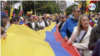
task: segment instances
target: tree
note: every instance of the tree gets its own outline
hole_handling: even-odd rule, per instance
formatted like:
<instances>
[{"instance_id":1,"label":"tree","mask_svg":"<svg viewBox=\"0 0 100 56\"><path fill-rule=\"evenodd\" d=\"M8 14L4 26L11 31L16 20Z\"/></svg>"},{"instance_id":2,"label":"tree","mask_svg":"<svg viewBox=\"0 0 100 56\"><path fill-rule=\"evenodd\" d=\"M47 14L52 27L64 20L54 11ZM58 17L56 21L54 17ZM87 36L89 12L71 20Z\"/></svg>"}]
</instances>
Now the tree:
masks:
<instances>
[{"instance_id":1,"label":"tree","mask_svg":"<svg viewBox=\"0 0 100 56\"><path fill-rule=\"evenodd\" d=\"M54 2L53 1L49 1L45 6L46 8L43 8L42 11L41 11L42 13L45 12L45 13L50 13L51 15L52 13L59 13L60 10L59 9L58 5ZM43 11L43 12L42 11Z\"/></svg>"},{"instance_id":2,"label":"tree","mask_svg":"<svg viewBox=\"0 0 100 56\"><path fill-rule=\"evenodd\" d=\"M67 15L70 15L72 13L72 9L75 5L76 6L78 5L74 4L65 9Z\"/></svg>"},{"instance_id":3,"label":"tree","mask_svg":"<svg viewBox=\"0 0 100 56\"><path fill-rule=\"evenodd\" d=\"M54 12L58 13L60 11L57 4L53 1L35 1L36 9L39 8L41 9L36 10L36 12L40 12L41 14L48 13L56 13ZM30 1L26 2L28 1L23 1L22 5L23 3L23 9L25 14L28 12L26 11L31 11L32 8L34 13L34 1Z\"/></svg>"},{"instance_id":4,"label":"tree","mask_svg":"<svg viewBox=\"0 0 100 56\"><path fill-rule=\"evenodd\" d=\"M11 5L13 3L12 0L11 0L7 0L7 4L8 2L10 5L10 1L11 1ZM17 1L18 3L18 0L13 0L15 4Z\"/></svg>"}]
</instances>

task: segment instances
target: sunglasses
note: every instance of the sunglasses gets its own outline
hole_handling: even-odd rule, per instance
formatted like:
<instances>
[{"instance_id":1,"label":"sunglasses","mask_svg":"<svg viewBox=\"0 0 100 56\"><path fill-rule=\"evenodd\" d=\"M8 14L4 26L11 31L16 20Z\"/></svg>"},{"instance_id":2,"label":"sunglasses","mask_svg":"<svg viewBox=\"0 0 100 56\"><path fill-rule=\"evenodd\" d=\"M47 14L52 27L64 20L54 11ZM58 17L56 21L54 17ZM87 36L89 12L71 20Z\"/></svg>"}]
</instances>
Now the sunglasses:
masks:
<instances>
[{"instance_id":1,"label":"sunglasses","mask_svg":"<svg viewBox=\"0 0 100 56\"><path fill-rule=\"evenodd\" d=\"M77 12L82 12L80 10L78 11L74 11Z\"/></svg>"},{"instance_id":2,"label":"sunglasses","mask_svg":"<svg viewBox=\"0 0 100 56\"><path fill-rule=\"evenodd\" d=\"M19 19L15 20L12 21L17 22L15 21L19 22Z\"/></svg>"}]
</instances>

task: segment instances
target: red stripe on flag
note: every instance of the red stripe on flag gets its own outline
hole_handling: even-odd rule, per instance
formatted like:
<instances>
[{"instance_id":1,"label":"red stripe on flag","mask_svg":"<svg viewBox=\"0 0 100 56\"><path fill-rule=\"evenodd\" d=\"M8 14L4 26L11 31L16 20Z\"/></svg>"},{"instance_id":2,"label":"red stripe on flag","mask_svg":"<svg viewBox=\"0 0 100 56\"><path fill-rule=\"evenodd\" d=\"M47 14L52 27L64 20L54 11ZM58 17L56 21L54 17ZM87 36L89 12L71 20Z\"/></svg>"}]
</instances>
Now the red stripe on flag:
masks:
<instances>
[{"instance_id":1,"label":"red stripe on flag","mask_svg":"<svg viewBox=\"0 0 100 56\"><path fill-rule=\"evenodd\" d=\"M20 16L23 12L23 10L22 10L18 16Z\"/></svg>"},{"instance_id":2,"label":"red stripe on flag","mask_svg":"<svg viewBox=\"0 0 100 56\"><path fill-rule=\"evenodd\" d=\"M91 0L90 4L91 3L94 3L99 1L100 0L93 1L95 0Z\"/></svg>"},{"instance_id":3,"label":"red stripe on flag","mask_svg":"<svg viewBox=\"0 0 100 56\"><path fill-rule=\"evenodd\" d=\"M68 42L64 40L61 35L59 31L58 30L58 26L55 33L54 31L54 33L56 41L60 41L62 46L65 50L71 54L71 56L81 56L75 47L66 43Z\"/></svg>"}]
</instances>

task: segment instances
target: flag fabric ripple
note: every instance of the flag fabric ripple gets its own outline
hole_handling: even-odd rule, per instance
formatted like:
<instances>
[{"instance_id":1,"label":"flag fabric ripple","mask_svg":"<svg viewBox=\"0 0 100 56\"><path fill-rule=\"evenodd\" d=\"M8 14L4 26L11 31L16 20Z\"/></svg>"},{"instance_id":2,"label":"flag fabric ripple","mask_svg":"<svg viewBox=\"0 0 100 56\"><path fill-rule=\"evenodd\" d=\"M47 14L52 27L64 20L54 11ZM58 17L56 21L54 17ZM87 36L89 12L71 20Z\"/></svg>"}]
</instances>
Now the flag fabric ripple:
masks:
<instances>
[{"instance_id":1,"label":"flag fabric ripple","mask_svg":"<svg viewBox=\"0 0 100 56\"><path fill-rule=\"evenodd\" d=\"M59 32L57 27L55 26L56 24L55 22L51 22L53 23L49 26L44 28L44 30L34 31L28 27L23 24L24 25L10 25L12 26L8 29L7 33L7 37L4 38L6 39L0 39L1 43L1 56L80 56L80 55L74 46L70 45L67 44L67 41L64 41Z\"/></svg>"}]
</instances>

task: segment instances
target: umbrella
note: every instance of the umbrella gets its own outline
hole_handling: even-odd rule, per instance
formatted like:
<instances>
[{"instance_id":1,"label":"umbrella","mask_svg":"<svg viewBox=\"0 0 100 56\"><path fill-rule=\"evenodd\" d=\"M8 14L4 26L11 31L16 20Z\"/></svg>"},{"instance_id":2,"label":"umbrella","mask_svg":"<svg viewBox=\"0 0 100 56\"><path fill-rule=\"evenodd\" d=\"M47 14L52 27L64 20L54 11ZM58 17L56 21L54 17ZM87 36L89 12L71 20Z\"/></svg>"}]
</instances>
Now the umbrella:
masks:
<instances>
[{"instance_id":1,"label":"umbrella","mask_svg":"<svg viewBox=\"0 0 100 56\"><path fill-rule=\"evenodd\" d=\"M49 14L44 14L44 17L49 17L51 15Z\"/></svg>"}]
</instances>

